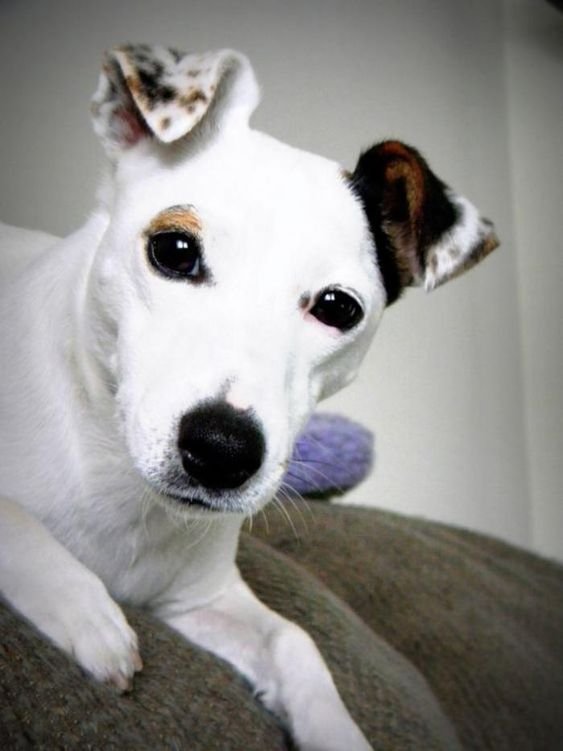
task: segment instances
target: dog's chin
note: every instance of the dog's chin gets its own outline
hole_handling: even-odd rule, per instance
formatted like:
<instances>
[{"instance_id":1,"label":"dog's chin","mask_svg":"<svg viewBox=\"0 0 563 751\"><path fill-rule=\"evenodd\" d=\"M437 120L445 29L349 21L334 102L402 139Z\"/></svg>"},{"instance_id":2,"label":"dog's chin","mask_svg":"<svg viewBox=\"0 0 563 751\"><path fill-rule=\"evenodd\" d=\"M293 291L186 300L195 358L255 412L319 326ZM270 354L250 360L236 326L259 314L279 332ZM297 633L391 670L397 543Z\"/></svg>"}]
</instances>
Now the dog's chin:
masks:
<instances>
[{"instance_id":1,"label":"dog's chin","mask_svg":"<svg viewBox=\"0 0 563 751\"><path fill-rule=\"evenodd\" d=\"M237 514L247 516L253 514L267 502L271 496L259 491L252 483L235 490L212 490L191 484L189 480L184 482L172 481L145 477L155 496L156 501L176 513L189 516Z\"/></svg>"}]
</instances>

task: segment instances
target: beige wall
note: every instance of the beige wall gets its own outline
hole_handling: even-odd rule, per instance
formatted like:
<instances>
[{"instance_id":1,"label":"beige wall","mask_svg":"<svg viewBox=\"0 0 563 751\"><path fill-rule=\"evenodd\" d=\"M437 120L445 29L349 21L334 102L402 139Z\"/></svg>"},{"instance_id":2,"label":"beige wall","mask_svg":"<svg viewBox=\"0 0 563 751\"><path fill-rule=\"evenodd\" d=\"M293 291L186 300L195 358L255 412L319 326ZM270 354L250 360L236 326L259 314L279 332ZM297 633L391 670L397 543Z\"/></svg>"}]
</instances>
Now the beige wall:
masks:
<instances>
[{"instance_id":1,"label":"beige wall","mask_svg":"<svg viewBox=\"0 0 563 751\"><path fill-rule=\"evenodd\" d=\"M377 435L377 467L371 478L348 499L464 524L563 557L563 520L559 498L562 448L560 374L561 266L554 258L560 246L555 210L563 205L554 152L561 149L561 98L555 102L561 67L561 17L541 1L461 0L163 0L159 3L61 0L5 0L0 4L2 103L0 214L4 220L65 234L80 222L92 205L100 154L88 121L88 99L95 85L101 50L121 41L155 41L193 50L232 46L249 54L263 86L263 100L254 125L293 144L331 156L352 167L360 149L385 136L395 135L419 147L442 177L476 202L497 223L504 247L475 272L428 296L415 290L389 311L359 381L324 407L348 413L371 427ZM538 27L530 40L526 26L532 16Z\"/></svg>"}]
</instances>

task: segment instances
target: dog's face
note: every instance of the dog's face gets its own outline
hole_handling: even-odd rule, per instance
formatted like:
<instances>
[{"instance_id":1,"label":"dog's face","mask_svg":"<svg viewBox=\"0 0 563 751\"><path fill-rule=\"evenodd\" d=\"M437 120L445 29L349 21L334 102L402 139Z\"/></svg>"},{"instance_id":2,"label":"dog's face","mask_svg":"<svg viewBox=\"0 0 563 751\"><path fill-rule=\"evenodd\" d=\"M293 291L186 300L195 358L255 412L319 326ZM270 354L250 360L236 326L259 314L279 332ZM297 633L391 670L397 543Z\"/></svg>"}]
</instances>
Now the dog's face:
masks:
<instances>
[{"instance_id":1,"label":"dog's face","mask_svg":"<svg viewBox=\"0 0 563 751\"><path fill-rule=\"evenodd\" d=\"M354 377L383 312L406 285L421 282L433 287L477 261L495 246L491 230L469 203L451 193L430 171L416 151L392 141L365 153L352 175L326 159L291 148L249 128L248 119L257 101L256 85L248 62L234 52L185 57L176 52L142 46L117 50L108 58L95 100L95 124L114 161L109 227L95 262L91 283L97 334L93 348L103 360L114 389L122 428L131 459L145 480L171 502L190 510L254 512L272 497L284 473L294 439L318 400L340 389Z\"/></svg>"},{"instance_id":2,"label":"dog's face","mask_svg":"<svg viewBox=\"0 0 563 751\"><path fill-rule=\"evenodd\" d=\"M164 176L158 168L122 183L100 260L99 275L105 281L104 306L109 295L118 309L114 319L119 332L116 342L114 376L129 449L140 472L165 494L252 510L271 496L283 474L293 440L317 400L344 386L354 375L384 307L386 296L373 260L371 241L362 208L336 164L292 149L248 129L214 141L214 146L171 167ZM216 446L217 458L208 457L210 479L216 488L203 481L204 467L185 472L189 461L179 445L182 422L196 409L210 430L230 433L232 443L262 442L262 457L254 457L252 446L243 445L232 461L233 478L224 470L230 451ZM258 465L252 479L236 487L238 464Z\"/></svg>"}]
</instances>

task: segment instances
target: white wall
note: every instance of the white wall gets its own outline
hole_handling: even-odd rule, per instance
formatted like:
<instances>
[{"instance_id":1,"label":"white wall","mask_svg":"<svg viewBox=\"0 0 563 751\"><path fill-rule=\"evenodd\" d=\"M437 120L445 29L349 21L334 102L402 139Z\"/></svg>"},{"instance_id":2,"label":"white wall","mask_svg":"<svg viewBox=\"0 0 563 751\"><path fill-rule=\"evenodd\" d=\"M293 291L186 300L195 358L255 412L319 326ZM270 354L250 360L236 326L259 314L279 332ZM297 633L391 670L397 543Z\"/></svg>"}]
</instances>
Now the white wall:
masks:
<instances>
[{"instance_id":1,"label":"white wall","mask_svg":"<svg viewBox=\"0 0 563 751\"><path fill-rule=\"evenodd\" d=\"M558 13L548 5L526 0L506 0L506 67L508 94L508 118L512 169L511 176L519 284L528 456L531 493L531 543L547 554L563 557L563 234L561 228L563 205L563 13Z\"/></svg>"},{"instance_id":2,"label":"white wall","mask_svg":"<svg viewBox=\"0 0 563 751\"><path fill-rule=\"evenodd\" d=\"M530 173L541 186L545 172L531 154L519 161L537 127L541 127L542 151L558 141L557 104L545 102L535 85L528 58L520 57L521 46L555 86L554 50L536 36L533 46L525 41L519 13L538 11L553 30L559 20L555 11L540 2L438 0L163 0L159 3L103 0L88 4L70 0L4 0L0 5L2 115L0 211L3 220L64 234L80 223L92 204L101 152L89 127L88 100L95 85L101 50L124 41L155 41L195 51L231 45L248 53L263 85L263 102L254 120L255 126L295 145L332 156L353 168L359 149L384 136L397 136L420 147L441 177L474 200L496 222L504 246L474 272L429 296L415 290L389 311L359 381L324 407L348 413L374 429L377 437L377 467L371 478L348 499L463 524L563 557L560 507L561 403L557 381L561 366L556 314L561 321L556 275L561 272L547 243L556 246L555 215L520 178ZM549 187L556 189L555 165L548 163ZM549 385L550 405L544 408L540 396L545 384ZM536 246L535 262L527 253L531 238Z\"/></svg>"}]
</instances>

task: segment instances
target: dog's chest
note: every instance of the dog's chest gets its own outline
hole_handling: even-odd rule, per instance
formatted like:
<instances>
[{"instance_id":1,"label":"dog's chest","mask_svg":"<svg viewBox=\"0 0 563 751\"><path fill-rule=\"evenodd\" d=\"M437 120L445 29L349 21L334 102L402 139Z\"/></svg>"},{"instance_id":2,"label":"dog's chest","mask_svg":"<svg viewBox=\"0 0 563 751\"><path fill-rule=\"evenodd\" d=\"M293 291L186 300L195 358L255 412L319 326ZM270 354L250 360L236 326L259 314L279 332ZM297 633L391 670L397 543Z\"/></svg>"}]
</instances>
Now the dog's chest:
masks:
<instances>
[{"instance_id":1,"label":"dog's chest","mask_svg":"<svg viewBox=\"0 0 563 751\"><path fill-rule=\"evenodd\" d=\"M240 521L236 516L185 519L173 516L156 502L150 490L124 481L103 493L84 498L62 514L59 509L52 519L45 520L59 539L91 570L98 575L116 600L157 610L165 609L181 595L183 601L197 605L212 599L233 573Z\"/></svg>"}]
</instances>

